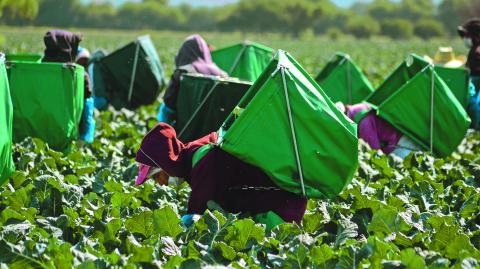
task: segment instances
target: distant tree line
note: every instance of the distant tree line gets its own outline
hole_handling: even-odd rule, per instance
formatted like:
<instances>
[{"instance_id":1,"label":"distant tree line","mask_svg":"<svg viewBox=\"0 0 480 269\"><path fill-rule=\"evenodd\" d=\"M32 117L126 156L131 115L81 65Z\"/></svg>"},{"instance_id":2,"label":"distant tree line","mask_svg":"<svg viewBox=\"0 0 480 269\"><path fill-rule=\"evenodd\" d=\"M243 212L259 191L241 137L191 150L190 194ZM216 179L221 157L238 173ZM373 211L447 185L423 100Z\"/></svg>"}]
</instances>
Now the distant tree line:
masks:
<instances>
[{"instance_id":1,"label":"distant tree line","mask_svg":"<svg viewBox=\"0 0 480 269\"><path fill-rule=\"evenodd\" d=\"M408 39L415 36L423 38L441 37L454 35L457 26L469 18L480 14L480 1L464 0L443 0L439 5L435 5L432 0L403 0L396 2L385 0L375 0L370 3L358 3L347 9L338 7L328 0L241 0L237 3L215 8L195 8L188 5L174 6L169 5L167 0L144 0L139 3L127 3L119 7L115 7L108 3L99 3L83 4L78 0L0 0L0 23L10 25L23 25L94 28L141 29L200 31L276 32L297 37L307 32L319 35L327 35L333 38L339 38L345 35L352 35L358 38L367 38L378 35L386 36L397 39Z\"/></svg>"}]
</instances>

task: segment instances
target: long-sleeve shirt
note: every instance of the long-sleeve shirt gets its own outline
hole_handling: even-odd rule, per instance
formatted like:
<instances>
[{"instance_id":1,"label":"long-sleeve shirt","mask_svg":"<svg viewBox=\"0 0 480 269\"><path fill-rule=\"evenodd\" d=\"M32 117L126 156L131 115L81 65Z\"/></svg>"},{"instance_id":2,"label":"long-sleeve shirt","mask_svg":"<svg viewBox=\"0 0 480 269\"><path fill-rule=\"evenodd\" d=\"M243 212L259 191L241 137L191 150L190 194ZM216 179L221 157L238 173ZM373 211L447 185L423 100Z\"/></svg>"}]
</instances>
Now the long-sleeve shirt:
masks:
<instances>
[{"instance_id":1,"label":"long-sleeve shirt","mask_svg":"<svg viewBox=\"0 0 480 269\"><path fill-rule=\"evenodd\" d=\"M385 120L376 115L376 112L372 110L362 119L358 123L358 136L368 144L369 144L372 149L379 149L388 154L395 150L395 148L399 141L402 135L398 130ZM355 116L360 112L370 109L370 106L366 104L356 104L358 105L347 106L347 116L351 119L355 121Z\"/></svg>"},{"instance_id":2,"label":"long-sleeve shirt","mask_svg":"<svg viewBox=\"0 0 480 269\"><path fill-rule=\"evenodd\" d=\"M466 66L470 69L470 75L473 76L480 76L480 44L474 44L470 50L468 55L467 60Z\"/></svg>"},{"instance_id":3,"label":"long-sleeve shirt","mask_svg":"<svg viewBox=\"0 0 480 269\"><path fill-rule=\"evenodd\" d=\"M202 214L207 208L207 201L214 201L227 211L237 213L248 213L252 215L273 211L287 222L295 222L300 223L306 210L307 199L298 195L278 188L270 178L260 169L244 162L222 150L214 145L212 149L192 167L192 162L195 152L201 147L208 144L215 143L218 137L216 133L212 133L202 138L186 144L177 139L175 131L172 127L163 123L162 122L145 136L136 158L137 162L154 167L160 167L171 176L185 178L190 185L192 190L189 199L187 212L191 214Z\"/></svg>"}]
</instances>

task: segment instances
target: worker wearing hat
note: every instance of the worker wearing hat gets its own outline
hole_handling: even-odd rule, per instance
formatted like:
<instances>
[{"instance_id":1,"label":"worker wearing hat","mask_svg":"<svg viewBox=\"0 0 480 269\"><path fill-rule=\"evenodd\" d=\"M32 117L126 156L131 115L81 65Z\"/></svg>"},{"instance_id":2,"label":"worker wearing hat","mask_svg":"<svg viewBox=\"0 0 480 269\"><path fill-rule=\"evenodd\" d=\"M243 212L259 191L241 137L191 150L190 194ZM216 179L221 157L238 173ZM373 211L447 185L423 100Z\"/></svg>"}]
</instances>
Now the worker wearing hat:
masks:
<instances>
[{"instance_id":1,"label":"worker wearing hat","mask_svg":"<svg viewBox=\"0 0 480 269\"><path fill-rule=\"evenodd\" d=\"M468 54L466 66L470 69L470 73L472 77L476 77L478 79L475 81L476 88L479 89L480 85L480 19L476 18L471 19L463 25L458 27L458 31L459 35L463 38L465 44L470 50Z\"/></svg>"},{"instance_id":2,"label":"worker wearing hat","mask_svg":"<svg viewBox=\"0 0 480 269\"><path fill-rule=\"evenodd\" d=\"M472 86L470 102L468 110L470 116L472 120L472 127L476 129L480 129L480 96L479 92L480 88L480 19L474 18L468 21L457 29L460 36L464 41L467 48L469 48L469 52L467 58L466 66L470 71L470 76L473 83L474 87Z\"/></svg>"}]
</instances>

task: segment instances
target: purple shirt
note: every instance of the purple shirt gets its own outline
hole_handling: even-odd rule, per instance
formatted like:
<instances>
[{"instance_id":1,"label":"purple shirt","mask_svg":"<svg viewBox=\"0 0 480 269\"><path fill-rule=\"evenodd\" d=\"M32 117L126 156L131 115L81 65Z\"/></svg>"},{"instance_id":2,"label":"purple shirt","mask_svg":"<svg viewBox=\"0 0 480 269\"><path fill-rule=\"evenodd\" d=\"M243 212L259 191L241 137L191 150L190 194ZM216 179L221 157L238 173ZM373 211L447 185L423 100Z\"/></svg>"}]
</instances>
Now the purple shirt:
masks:
<instances>
[{"instance_id":1,"label":"purple shirt","mask_svg":"<svg viewBox=\"0 0 480 269\"><path fill-rule=\"evenodd\" d=\"M378 149L382 150L386 154L388 154L395 150L395 148L402 135L398 130L385 120L377 116L376 112L372 109L358 124L358 136L367 143L369 144L372 149ZM371 108L366 104L355 104L357 105L347 106L347 116L351 119L355 121L355 116L360 112Z\"/></svg>"}]
</instances>

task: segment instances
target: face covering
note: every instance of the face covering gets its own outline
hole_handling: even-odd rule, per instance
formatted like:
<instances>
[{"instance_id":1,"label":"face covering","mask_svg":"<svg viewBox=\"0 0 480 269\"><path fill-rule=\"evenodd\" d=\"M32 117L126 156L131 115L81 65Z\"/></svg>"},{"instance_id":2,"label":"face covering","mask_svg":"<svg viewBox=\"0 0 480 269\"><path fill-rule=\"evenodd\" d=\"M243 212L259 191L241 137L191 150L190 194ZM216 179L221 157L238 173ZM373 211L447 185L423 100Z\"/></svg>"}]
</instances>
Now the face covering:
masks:
<instances>
[{"instance_id":1,"label":"face covering","mask_svg":"<svg viewBox=\"0 0 480 269\"><path fill-rule=\"evenodd\" d=\"M470 38L464 38L464 43L467 48L471 48L473 45L472 39Z\"/></svg>"}]
</instances>

